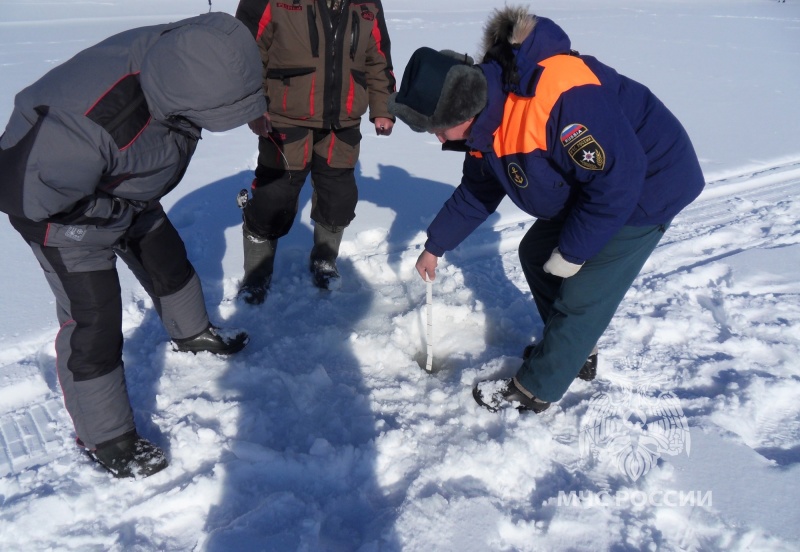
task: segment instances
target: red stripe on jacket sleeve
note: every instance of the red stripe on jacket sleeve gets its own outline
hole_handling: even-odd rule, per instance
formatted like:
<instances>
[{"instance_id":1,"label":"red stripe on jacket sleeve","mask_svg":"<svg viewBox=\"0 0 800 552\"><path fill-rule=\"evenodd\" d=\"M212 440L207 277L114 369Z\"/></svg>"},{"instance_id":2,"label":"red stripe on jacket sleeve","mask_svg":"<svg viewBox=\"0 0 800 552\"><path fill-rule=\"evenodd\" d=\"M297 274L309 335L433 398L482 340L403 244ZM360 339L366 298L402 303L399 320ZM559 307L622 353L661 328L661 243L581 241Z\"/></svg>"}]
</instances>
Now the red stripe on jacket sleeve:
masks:
<instances>
[{"instance_id":1,"label":"red stripe on jacket sleeve","mask_svg":"<svg viewBox=\"0 0 800 552\"><path fill-rule=\"evenodd\" d=\"M271 5L272 4L268 3L259 21L256 37L256 40L260 39L263 32L268 25L271 21Z\"/></svg>"},{"instance_id":2,"label":"red stripe on jacket sleeve","mask_svg":"<svg viewBox=\"0 0 800 552\"><path fill-rule=\"evenodd\" d=\"M373 23L372 34L373 38L376 42L377 50L380 54L382 56L386 59L386 55L382 48L382 37L380 29L378 23L378 19L376 18Z\"/></svg>"}]
</instances>

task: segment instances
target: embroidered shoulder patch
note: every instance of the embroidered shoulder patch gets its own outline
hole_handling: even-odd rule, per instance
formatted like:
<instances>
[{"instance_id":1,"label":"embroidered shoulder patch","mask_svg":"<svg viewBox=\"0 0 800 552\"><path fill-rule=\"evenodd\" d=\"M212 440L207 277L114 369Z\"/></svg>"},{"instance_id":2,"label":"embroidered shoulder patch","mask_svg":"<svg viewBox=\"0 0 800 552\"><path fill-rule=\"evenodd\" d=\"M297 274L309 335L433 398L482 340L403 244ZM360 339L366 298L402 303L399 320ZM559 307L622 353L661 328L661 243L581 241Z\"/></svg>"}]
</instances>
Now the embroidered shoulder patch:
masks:
<instances>
[{"instance_id":1,"label":"embroidered shoulder patch","mask_svg":"<svg viewBox=\"0 0 800 552\"><path fill-rule=\"evenodd\" d=\"M605 166L605 154L602 148L588 132L587 128L580 124L571 124L564 128L561 133L560 139L562 144L567 150L568 154L578 166L588 170L603 170Z\"/></svg>"},{"instance_id":2,"label":"embroidered shoulder patch","mask_svg":"<svg viewBox=\"0 0 800 552\"><path fill-rule=\"evenodd\" d=\"M528 179L521 167L516 163L512 162L507 166L507 171L509 178L513 184L520 188L527 188L528 184Z\"/></svg>"},{"instance_id":3,"label":"embroidered shoulder patch","mask_svg":"<svg viewBox=\"0 0 800 552\"><path fill-rule=\"evenodd\" d=\"M580 124L570 124L562 130L560 138L562 145L565 147L569 146L569 144L573 142L582 135L587 133L588 131L586 127Z\"/></svg>"}]
</instances>

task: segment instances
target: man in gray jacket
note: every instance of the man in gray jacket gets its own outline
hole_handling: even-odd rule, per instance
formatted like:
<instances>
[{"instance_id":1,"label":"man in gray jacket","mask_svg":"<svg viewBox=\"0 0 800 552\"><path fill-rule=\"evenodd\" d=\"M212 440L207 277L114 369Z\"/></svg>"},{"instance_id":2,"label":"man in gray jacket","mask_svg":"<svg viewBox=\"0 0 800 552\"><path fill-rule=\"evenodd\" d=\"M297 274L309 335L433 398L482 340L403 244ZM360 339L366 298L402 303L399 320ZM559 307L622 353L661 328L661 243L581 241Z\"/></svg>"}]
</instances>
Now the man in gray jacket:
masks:
<instances>
[{"instance_id":1,"label":"man in gray jacket","mask_svg":"<svg viewBox=\"0 0 800 552\"><path fill-rule=\"evenodd\" d=\"M74 424L78 443L95 460L118 477L150 476L168 465L162 450L137 434L126 388L122 357L121 305L120 286L115 264L117 256L127 264L149 294L177 351L229 354L242 350L248 339L244 332L223 338L209 322L199 278L189 260L183 242L158 201L181 181L203 130L227 131L257 118L265 111L259 52L248 29L229 14L211 13L173 23L133 29L116 35L84 50L16 95L14 110L0 142L0 207L32 249L55 296L61 329L56 339L57 368L66 406Z\"/></svg>"}]
</instances>

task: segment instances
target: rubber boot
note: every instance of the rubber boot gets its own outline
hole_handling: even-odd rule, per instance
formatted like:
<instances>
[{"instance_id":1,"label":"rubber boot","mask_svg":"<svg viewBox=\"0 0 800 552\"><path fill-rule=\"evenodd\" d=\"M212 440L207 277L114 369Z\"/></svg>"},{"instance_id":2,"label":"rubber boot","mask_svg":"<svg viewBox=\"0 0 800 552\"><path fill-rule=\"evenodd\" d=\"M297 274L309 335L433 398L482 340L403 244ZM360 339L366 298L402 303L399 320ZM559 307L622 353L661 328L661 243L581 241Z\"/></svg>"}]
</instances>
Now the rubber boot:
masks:
<instances>
[{"instance_id":1,"label":"rubber boot","mask_svg":"<svg viewBox=\"0 0 800 552\"><path fill-rule=\"evenodd\" d=\"M254 305L262 304L265 300L271 281L278 239L267 239L259 237L250 231L244 222L243 227L244 275L237 295L247 303Z\"/></svg>"},{"instance_id":2,"label":"rubber boot","mask_svg":"<svg viewBox=\"0 0 800 552\"><path fill-rule=\"evenodd\" d=\"M314 244L310 257L310 270L313 275L314 284L321 289L334 290L341 288L341 278L336 265L340 245L342 240L344 227L330 227L316 222L314 229Z\"/></svg>"}]
</instances>

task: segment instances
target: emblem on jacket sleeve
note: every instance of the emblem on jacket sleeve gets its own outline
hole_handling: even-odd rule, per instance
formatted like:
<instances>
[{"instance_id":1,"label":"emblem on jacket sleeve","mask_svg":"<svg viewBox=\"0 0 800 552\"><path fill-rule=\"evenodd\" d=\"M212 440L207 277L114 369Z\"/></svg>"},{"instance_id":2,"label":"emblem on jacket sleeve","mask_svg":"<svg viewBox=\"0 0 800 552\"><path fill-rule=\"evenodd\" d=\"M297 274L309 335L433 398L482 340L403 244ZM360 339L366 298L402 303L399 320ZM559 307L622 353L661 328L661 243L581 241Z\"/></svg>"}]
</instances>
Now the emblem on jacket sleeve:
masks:
<instances>
[{"instance_id":1,"label":"emblem on jacket sleeve","mask_svg":"<svg viewBox=\"0 0 800 552\"><path fill-rule=\"evenodd\" d=\"M528 185L528 180L525 174L520 166L516 163L511 162L507 168L507 173L509 178L513 184L520 188L526 188Z\"/></svg>"},{"instance_id":2,"label":"emblem on jacket sleeve","mask_svg":"<svg viewBox=\"0 0 800 552\"><path fill-rule=\"evenodd\" d=\"M70 239L74 241L82 241L84 237L86 232L85 228L83 228L76 226L68 226L65 232L65 236Z\"/></svg>"},{"instance_id":3,"label":"emblem on jacket sleeve","mask_svg":"<svg viewBox=\"0 0 800 552\"><path fill-rule=\"evenodd\" d=\"M603 170L605 166L605 154L603 149L597 142L592 135L588 134L588 130L584 125L578 124L570 124L562 130L560 138L562 144L567 150L568 154L578 166L588 170Z\"/></svg>"}]
</instances>

